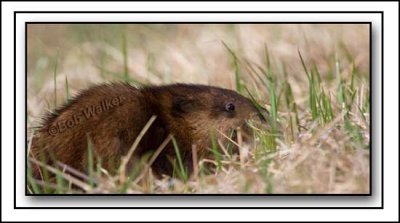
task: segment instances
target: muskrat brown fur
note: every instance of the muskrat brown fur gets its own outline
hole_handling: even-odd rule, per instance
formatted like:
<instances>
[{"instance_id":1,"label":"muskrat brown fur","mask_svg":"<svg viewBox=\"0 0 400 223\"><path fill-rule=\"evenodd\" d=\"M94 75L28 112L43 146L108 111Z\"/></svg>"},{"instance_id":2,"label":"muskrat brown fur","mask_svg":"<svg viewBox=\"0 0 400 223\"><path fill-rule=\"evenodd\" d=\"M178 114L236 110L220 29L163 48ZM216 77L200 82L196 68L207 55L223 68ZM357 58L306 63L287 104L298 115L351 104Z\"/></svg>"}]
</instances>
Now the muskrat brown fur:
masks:
<instances>
[{"instance_id":1,"label":"muskrat brown fur","mask_svg":"<svg viewBox=\"0 0 400 223\"><path fill-rule=\"evenodd\" d=\"M30 153L31 158L53 165L56 160L82 172L87 172L88 143L92 144L94 158L101 160L102 167L112 174L117 171L122 158L130 148L140 132L153 115L157 117L140 142L129 165L133 166L144 153L154 152L170 133L176 140L185 166L189 171L192 167L192 145L196 145L199 157L207 157L211 141L210 130L216 129L228 135L230 131L240 127L245 128L247 120L254 117L263 118L252 101L231 90L202 85L186 84L176 84L161 86L148 86L139 89L125 83L109 83L95 86L83 91L65 105L46 116L32 138ZM172 174L172 167L170 159L176 155L173 145L171 141L154 162L151 168L157 173ZM33 176L40 177L38 165L31 163ZM222 135L217 133L215 137L222 139Z\"/></svg>"}]
</instances>

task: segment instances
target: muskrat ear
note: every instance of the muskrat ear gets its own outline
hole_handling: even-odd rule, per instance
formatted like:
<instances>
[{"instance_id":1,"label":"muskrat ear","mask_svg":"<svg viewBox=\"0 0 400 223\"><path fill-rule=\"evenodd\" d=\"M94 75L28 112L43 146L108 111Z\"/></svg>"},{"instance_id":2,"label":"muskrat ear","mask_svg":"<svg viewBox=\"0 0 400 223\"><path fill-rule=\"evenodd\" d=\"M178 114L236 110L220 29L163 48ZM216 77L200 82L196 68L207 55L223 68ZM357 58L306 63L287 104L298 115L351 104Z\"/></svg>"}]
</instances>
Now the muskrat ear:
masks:
<instances>
[{"instance_id":1,"label":"muskrat ear","mask_svg":"<svg viewBox=\"0 0 400 223\"><path fill-rule=\"evenodd\" d=\"M186 113L188 113L195 110L197 106L197 104L194 100L181 97L174 97L172 101L172 114L178 116L181 114Z\"/></svg>"}]
</instances>

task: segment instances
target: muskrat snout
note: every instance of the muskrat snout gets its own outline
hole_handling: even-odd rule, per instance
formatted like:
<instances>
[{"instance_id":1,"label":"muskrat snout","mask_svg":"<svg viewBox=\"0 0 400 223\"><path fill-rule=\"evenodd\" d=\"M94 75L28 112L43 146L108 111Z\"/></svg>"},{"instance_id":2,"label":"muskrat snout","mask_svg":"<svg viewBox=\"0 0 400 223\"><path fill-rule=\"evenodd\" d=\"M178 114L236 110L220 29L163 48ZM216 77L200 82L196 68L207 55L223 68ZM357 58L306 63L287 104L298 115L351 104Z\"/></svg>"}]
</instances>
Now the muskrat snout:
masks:
<instances>
[{"instance_id":1,"label":"muskrat snout","mask_svg":"<svg viewBox=\"0 0 400 223\"><path fill-rule=\"evenodd\" d=\"M267 109L260 107L257 109L258 111L251 114L249 119L247 121L246 119L246 124L242 126L242 128L246 133L251 132L254 128L259 129L270 129L269 120L270 115Z\"/></svg>"},{"instance_id":2,"label":"muskrat snout","mask_svg":"<svg viewBox=\"0 0 400 223\"><path fill-rule=\"evenodd\" d=\"M258 112L253 115L253 119L258 119L260 121L264 123L266 123L268 118L270 114L269 114L268 110L262 107L259 107L258 110Z\"/></svg>"}]
</instances>

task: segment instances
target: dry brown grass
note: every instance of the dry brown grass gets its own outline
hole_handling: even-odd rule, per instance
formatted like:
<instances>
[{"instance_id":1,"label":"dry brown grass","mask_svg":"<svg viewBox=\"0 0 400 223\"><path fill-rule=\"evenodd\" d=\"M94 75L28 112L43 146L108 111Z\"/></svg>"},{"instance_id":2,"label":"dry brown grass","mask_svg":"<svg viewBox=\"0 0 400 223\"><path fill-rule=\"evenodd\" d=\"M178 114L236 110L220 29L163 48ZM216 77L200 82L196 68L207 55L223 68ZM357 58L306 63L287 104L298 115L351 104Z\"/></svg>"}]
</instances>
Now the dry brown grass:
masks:
<instances>
[{"instance_id":1,"label":"dry brown grass","mask_svg":"<svg viewBox=\"0 0 400 223\"><path fill-rule=\"evenodd\" d=\"M247 86L260 102L270 108L270 95L265 85L257 79L255 70L259 66L271 70L275 79L278 107L279 136L274 137L276 146L269 147L260 142L247 150L243 148L240 155L223 156L222 168L214 173L192 176L186 183L176 178L156 179L147 173L152 170L144 167L143 176L126 187L125 193L364 193L369 193L370 182L369 149L369 62L369 25L286 24L228 25L224 24L204 25L50 25L28 25L28 128L36 126L44 112L62 104L67 98L67 90L73 95L80 90L96 83L126 79L126 73L132 84L161 84L175 82L200 83L235 89L235 69L232 65L232 58L224 44L228 46L239 59L239 70L241 82ZM314 64L320 74L321 82L318 86L318 92L323 91L330 100L333 113L332 119L323 121L312 117L309 104L309 83L297 51L300 51L309 72ZM117 177L103 174L96 187L90 187L83 193L120 193L123 186ZM353 96L352 105L345 109L340 100L339 74L348 99ZM288 97L284 83L290 84L296 108L296 112L284 102ZM266 44L271 60L271 66L265 66ZM58 61L55 80L54 75L56 59ZM69 189L62 193L80 192ZM336 67L338 60L340 69L338 75ZM199 162L216 162L212 160L201 160ZM266 137L261 130L259 137Z\"/></svg>"}]
</instances>

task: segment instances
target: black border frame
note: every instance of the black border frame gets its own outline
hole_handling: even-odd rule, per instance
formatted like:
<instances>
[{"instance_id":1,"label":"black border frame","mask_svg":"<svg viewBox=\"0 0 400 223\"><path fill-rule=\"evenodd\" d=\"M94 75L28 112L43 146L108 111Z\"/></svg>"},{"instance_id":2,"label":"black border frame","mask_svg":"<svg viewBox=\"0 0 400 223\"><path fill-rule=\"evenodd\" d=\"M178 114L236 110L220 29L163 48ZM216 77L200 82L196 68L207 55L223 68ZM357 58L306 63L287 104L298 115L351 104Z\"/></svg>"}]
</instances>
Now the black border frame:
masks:
<instances>
[{"instance_id":1,"label":"black border frame","mask_svg":"<svg viewBox=\"0 0 400 223\"><path fill-rule=\"evenodd\" d=\"M382 96L382 128L381 133L383 136L383 43L383 24L384 12L382 11L288 11L77 11L15 11L14 14L14 127L16 124L16 47L15 41L16 37L16 18L17 14L28 13L44 13L48 14L55 13L69 13L73 14L78 13L142 13L150 14L153 13L157 14L166 13L194 13L198 14L217 13L243 13L247 14L258 13L287 13L291 14L304 13L377 13L381 15L381 23L382 31L381 36L382 66L381 70L382 74L381 92ZM28 24L38 24L42 23L51 24L141 24L143 23L152 24L156 23L173 24L225 23L246 24L260 23L265 24L304 24L308 23L313 24L369 24L369 48L370 53L369 57L370 61L370 107L372 110L372 63L373 59L372 44L372 22L362 22L358 21L352 22L264 22L227 22L223 21L215 22L127 22L96 22L25 22L25 114L25 131L27 126L27 71L27 34L26 29ZM315 209L383 209L383 139L382 142L381 173L382 178L381 203L381 207L258 207L187 207L133 207L16 207L16 147L14 150L14 208L17 209ZM204 196L202 197L231 196L237 197L244 196L249 197L287 196L296 197L300 196L311 197L317 196L332 197L343 197L347 196L351 197L368 196L372 196L372 174L373 170L372 157L372 152L373 144L370 136L370 146L371 151L370 156L370 189L368 194L131 194L95 194L91 195L85 194L58 195L40 194L33 195L29 194L25 190L25 196L80 196L90 197L111 196L140 196L153 197L172 196L178 197L180 196L189 197ZM372 134L373 119L371 113L370 118L370 135ZM16 142L16 129L14 129L14 145ZM26 184L26 163L25 161L25 186ZM25 141L25 155L27 144ZM27 138L27 130L24 137Z\"/></svg>"}]
</instances>

